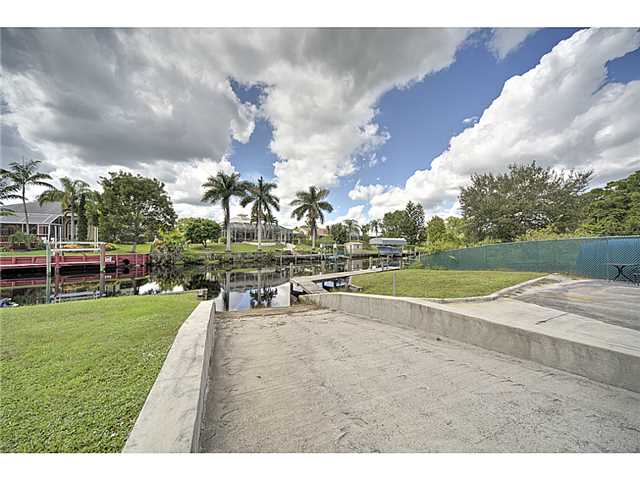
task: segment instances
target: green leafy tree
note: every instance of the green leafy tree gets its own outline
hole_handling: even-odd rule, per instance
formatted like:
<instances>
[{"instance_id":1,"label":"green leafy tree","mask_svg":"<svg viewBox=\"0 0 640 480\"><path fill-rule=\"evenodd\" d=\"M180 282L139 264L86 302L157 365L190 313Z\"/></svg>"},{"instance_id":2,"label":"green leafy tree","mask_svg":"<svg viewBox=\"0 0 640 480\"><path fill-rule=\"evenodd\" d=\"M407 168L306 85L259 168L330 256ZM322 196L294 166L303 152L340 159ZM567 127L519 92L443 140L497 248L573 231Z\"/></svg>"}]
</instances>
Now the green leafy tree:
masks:
<instances>
[{"instance_id":1,"label":"green leafy tree","mask_svg":"<svg viewBox=\"0 0 640 480\"><path fill-rule=\"evenodd\" d=\"M403 234L409 244L416 245L422 242L425 236L425 215L422 205L409 201L405 208L406 217Z\"/></svg>"},{"instance_id":2,"label":"green leafy tree","mask_svg":"<svg viewBox=\"0 0 640 480\"><path fill-rule=\"evenodd\" d=\"M132 252L135 252L138 243L152 240L159 235L160 231L170 231L175 226L176 214L170 199L164 188L164 183L154 178L149 178L120 171L119 173L110 172L108 177L101 177L100 181L103 191L101 198L101 229L107 241L132 242Z\"/></svg>"},{"instance_id":3,"label":"green leafy tree","mask_svg":"<svg viewBox=\"0 0 640 480\"><path fill-rule=\"evenodd\" d=\"M30 228L28 212L26 206L27 200L26 193L26 189L31 186L44 187L48 189L55 189L47 180L53 179L50 175L38 171L41 160L31 160L27 161L23 159L22 163L15 162L9 163L9 169L1 169L0 174L8 184L7 188L11 189L11 198L19 199L22 201L25 218L26 233L30 235Z\"/></svg>"},{"instance_id":4,"label":"green leafy tree","mask_svg":"<svg viewBox=\"0 0 640 480\"><path fill-rule=\"evenodd\" d=\"M431 253L458 248L462 247L466 245L464 233L465 224L462 218L450 216L445 220L435 215L427 224L426 230L427 232L427 253Z\"/></svg>"},{"instance_id":5,"label":"green leafy tree","mask_svg":"<svg viewBox=\"0 0 640 480\"><path fill-rule=\"evenodd\" d=\"M559 233L575 230L580 223L583 200L581 194L586 188L592 176L592 171L577 172L573 171L553 171L549 168L540 167L534 162L529 165L510 165L507 173L496 175L489 173L472 175L470 185L462 188L459 198L470 241L475 242L490 238L505 241L512 241L529 230L536 230L550 226Z\"/></svg>"},{"instance_id":6,"label":"green leafy tree","mask_svg":"<svg viewBox=\"0 0 640 480\"><path fill-rule=\"evenodd\" d=\"M460 217L451 216L446 219L446 227L447 237L452 240L455 241L461 245L465 245L466 241L465 235L466 227L464 219Z\"/></svg>"},{"instance_id":7,"label":"green leafy tree","mask_svg":"<svg viewBox=\"0 0 640 480\"><path fill-rule=\"evenodd\" d=\"M348 233L347 229L345 225L341 223L337 223L329 226L328 228L329 232L335 243L341 245L347 242L348 238Z\"/></svg>"},{"instance_id":8,"label":"green leafy tree","mask_svg":"<svg viewBox=\"0 0 640 480\"><path fill-rule=\"evenodd\" d=\"M433 216L429 221L426 227L427 235L427 239L429 243L439 242L445 239L447 235L447 229L445 221L439 216Z\"/></svg>"},{"instance_id":9,"label":"green leafy tree","mask_svg":"<svg viewBox=\"0 0 640 480\"><path fill-rule=\"evenodd\" d=\"M245 195L240 202L243 207L252 204L251 214L255 219L257 228L258 248L260 252L262 245L262 231L263 223L274 219L273 210L280 211L279 200L272 192L276 187L276 184L272 182L266 182L261 175L257 182L249 184Z\"/></svg>"},{"instance_id":10,"label":"green leafy tree","mask_svg":"<svg viewBox=\"0 0 640 480\"><path fill-rule=\"evenodd\" d=\"M319 188L315 186L311 186L307 191L298 191L295 198L289 205L295 207L291 215L299 221L306 216L308 224L310 228L312 236L312 248L315 249L318 221L324 224L324 211L329 213L333 211L333 207L326 199L329 194L329 190L324 188Z\"/></svg>"},{"instance_id":11,"label":"green leafy tree","mask_svg":"<svg viewBox=\"0 0 640 480\"><path fill-rule=\"evenodd\" d=\"M610 182L603 188L596 188L585 194L585 218L582 228L588 233L600 235L640 235L640 169L624 179Z\"/></svg>"},{"instance_id":12,"label":"green leafy tree","mask_svg":"<svg viewBox=\"0 0 640 480\"><path fill-rule=\"evenodd\" d=\"M224 212L224 225L226 232L226 251L231 253L230 207L230 202L232 197L237 197L244 198L250 186L248 182L241 181L239 173L226 174L223 172L218 172L216 176L210 176L203 186L205 190L202 200L213 204L220 203Z\"/></svg>"},{"instance_id":13,"label":"green leafy tree","mask_svg":"<svg viewBox=\"0 0 640 480\"><path fill-rule=\"evenodd\" d=\"M75 224L78 213L79 203L81 196L85 195L89 190L89 185L85 182L81 180L73 180L67 177L62 177L60 181L63 189L58 189L53 187L43 193L38 197L38 201L41 205L50 202L61 202L63 211L70 215L71 236L71 240L76 240L76 231Z\"/></svg>"},{"instance_id":14,"label":"green leafy tree","mask_svg":"<svg viewBox=\"0 0 640 480\"><path fill-rule=\"evenodd\" d=\"M382 230L385 236L399 238L405 238L409 244L416 245L423 241L425 236L424 211L423 206L409 201L404 210L397 210L392 212L388 212L384 215L382 225Z\"/></svg>"},{"instance_id":15,"label":"green leafy tree","mask_svg":"<svg viewBox=\"0 0 640 480\"><path fill-rule=\"evenodd\" d=\"M184 232L185 237L189 243L201 243L205 249L208 241L217 241L221 232L221 228L219 224L211 219L200 218L191 219L186 225Z\"/></svg>"},{"instance_id":16,"label":"green leafy tree","mask_svg":"<svg viewBox=\"0 0 640 480\"><path fill-rule=\"evenodd\" d=\"M398 210L385 213L383 220L383 226L382 230L385 237L398 238L404 237L404 233L406 229L408 222L406 211L402 210Z\"/></svg>"}]
</instances>

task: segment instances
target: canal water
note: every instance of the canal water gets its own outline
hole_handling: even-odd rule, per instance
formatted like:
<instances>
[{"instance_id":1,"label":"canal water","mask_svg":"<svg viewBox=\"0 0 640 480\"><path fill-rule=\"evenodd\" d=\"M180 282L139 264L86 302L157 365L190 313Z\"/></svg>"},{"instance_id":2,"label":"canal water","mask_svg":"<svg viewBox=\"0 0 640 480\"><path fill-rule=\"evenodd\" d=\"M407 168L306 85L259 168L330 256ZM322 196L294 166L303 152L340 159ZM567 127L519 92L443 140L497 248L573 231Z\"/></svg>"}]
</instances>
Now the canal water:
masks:
<instances>
[{"instance_id":1,"label":"canal water","mask_svg":"<svg viewBox=\"0 0 640 480\"><path fill-rule=\"evenodd\" d=\"M0 296L18 305L31 305L57 301L80 300L102 296L153 295L177 293L185 291L207 289L208 297L216 302L216 311L233 311L264 307L280 307L287 306L296 301L295 291L293 296L289 280L293 276L299 276L364 269L369 268L369 259L346 260L335 262L324 262L318 264L244 268L231 270L223 270L205 266L185 268L153 269L146 267L136 267L107 271L103 278L94 270L78 270L57 276L52 275L49 280L42 274L22 274L0 279Z\"/></svg>"}]
</instances>

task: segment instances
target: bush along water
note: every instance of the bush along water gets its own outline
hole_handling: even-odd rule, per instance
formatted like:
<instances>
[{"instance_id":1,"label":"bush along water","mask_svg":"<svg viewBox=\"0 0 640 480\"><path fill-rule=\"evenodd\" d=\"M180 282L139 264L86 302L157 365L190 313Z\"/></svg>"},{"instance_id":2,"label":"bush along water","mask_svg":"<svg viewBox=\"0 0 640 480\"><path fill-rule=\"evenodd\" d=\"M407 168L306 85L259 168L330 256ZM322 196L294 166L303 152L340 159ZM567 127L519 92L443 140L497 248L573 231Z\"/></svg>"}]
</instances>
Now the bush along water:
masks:
<instances>
[{"instance_id":1,"label":"bush along water","mask_svg":"<svg viewBox=\"0 0 640 480\"><path fill-rule=\"evenodd\" d=\"M172 230L168 232L160 232L160 238L155 239L151 248L151 261L154 266L169 266L184 262L186 244L186 240L181 232L177 230Z\"/></svg>"}]
</instances>

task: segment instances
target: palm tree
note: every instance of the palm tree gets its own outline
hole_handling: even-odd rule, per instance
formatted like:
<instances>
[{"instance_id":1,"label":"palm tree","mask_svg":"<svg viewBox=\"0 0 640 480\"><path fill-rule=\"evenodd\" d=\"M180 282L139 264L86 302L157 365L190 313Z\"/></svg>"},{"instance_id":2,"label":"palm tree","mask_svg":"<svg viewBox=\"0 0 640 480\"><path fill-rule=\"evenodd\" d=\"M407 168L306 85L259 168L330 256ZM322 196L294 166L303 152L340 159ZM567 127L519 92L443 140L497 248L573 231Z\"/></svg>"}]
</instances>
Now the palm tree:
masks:
<instances>
[{"instance_id":1,"label":"palm tree","mask_svg":"<svg viewBox=\"0 0 640 480\"><path fill-rule=\"evenodd\" d=\"M369 231L375 231L375 235L377 236L382 229L383 225L382 221L374 219L370 221L369 226Z\"/></svg>"},{"instance_id":2,"label":"palm tree","mask_svg":"<svg viewBox=\"0 0 640 480\"><path fill-rule=\"evenodd\" d=\"M352 235L354 232L357 234L361 231L361 227L358 224L356 220L350 219L348 219L343 222L345 225L347 229L349 241L350 240L352 239Z\"/></svg>"},{"instance_id":3,"label":"palm tree","mask_svg":"<svg viewBox=\"0 0 640 480\"><path fill-rule=\"evenodd\" d=\"M310 227L312 235L312 248L315 249L315 243L317 232L317 220L324 224L324 215L323 211L332 212L333 208L331 204L325 200L329 193L329 189L319 188L315 186L311 186L307 191L298 191L294 200L289 205L296 207L292 213L292 217L295 217L299 222L306 214L308 223Z\"/></svg>"},{"instance_id":4,"label":"palm tree","mask_svg":"<svg viewBox=\"0 0 640 480\"><path fill-rule=\"evenodd\" d=\"M62 177L60 181L62 185L62 189L52 188L44 192L37 198L40 205L51 202L61 202L63 211L70 214L71 228L71 233L70 240L76 241L75 217L79 207L80 198L90 192L89 188L89 184L81 180L73 180L67 177Z\"/></svg>"},{"instance_id":5,"label":"palm tree","mask_svg":"<svg viewBox=\"0 0 640 480\"><path fill-rule=\"evenodd\" d=\"M0 175L10 182L9 183L14 192L20 192L14 194L13 198L18 198L22 200L25 217L26 233L30 235L30 229L28 213L26 205L27 200L26 195L26 189L30 186L38 186L50 189L54 188L51 184L45 181L53 178L49 175L44 173L38 172L37 168L42 161L33 159L27 162L23 157L23 163L13 162L9 165L10 169L0 169Z\"/></svg>"},{"instance_id":6,"label":"palm tree","mask_svg":"<svg viewBox=\"0 0 640 480\"><path fill-rule=\"evenodd\" d=\"M226 230L226 251L231 252L230 209L230 199L234 196L244 198L249 187L248 182L241 181L239 173L226 174L222 172L218 172L216 176L210 176L207 181L202 185L206 190L201 200L207 201L213 204L217 203L221 203L224 213L225 218L224 222Z\"/></svg>"},{"instance_id":7,"label":"palm tree","mask_svg":"<svg viewBox=\"0 0 640 480\"><path fill-rule=\"evenodd\" d=\"M17 187L15 184L11 184L8 179L4 176L0 176L0 216L10 216L15 214L14 210L8 209L4 206L4 200L16 199L21 198L14 192L17 192Z\"/></svg>"},{"instance_id":8,"label":"palm tree","mask_svg":"<svg viewBox=\"0 0 640 480\"><path fill-rule=\"evenodd\" d=\"M272 208L279 212L279 199L271 191L276 188L276 184L272 182L265 182L262 175L256 183L250 183L246 194L241 200L241 204L244 208L251 203L253 203L251 214L252 218L256 219L258 238L258 251L261 251L262 233L262 222L273 221L273 213Z\"/></svg>"}]
</instances>

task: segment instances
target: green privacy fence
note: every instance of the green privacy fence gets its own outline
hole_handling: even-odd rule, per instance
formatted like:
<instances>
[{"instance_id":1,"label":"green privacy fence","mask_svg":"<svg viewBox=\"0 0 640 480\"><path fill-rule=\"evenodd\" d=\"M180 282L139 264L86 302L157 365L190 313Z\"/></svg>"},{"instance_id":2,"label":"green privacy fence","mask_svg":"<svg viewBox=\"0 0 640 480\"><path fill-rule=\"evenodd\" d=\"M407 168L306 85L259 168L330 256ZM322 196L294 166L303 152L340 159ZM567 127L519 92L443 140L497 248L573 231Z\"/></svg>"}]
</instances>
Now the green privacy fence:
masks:
<instances>
[{"instance_id":1,"label":"green privacy fence","mask_svg":"<svg viewBox=\"0 0 640 480\"><path fill-rule=\"evenodd\" d=\"M611 279L617 275L617 269L613 264L640 264L640 236L626 236L624 237L606 237L535 241L486 245L477 247L446 251L422 257L422 262L425 266L468 270L481 269L498 269L522 271L569 273L591 278ZM640 266L627 266L625 272L640 272Z\"/></svg>"}]
</instances>

